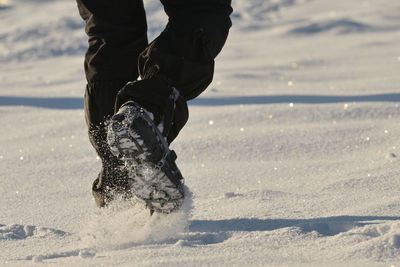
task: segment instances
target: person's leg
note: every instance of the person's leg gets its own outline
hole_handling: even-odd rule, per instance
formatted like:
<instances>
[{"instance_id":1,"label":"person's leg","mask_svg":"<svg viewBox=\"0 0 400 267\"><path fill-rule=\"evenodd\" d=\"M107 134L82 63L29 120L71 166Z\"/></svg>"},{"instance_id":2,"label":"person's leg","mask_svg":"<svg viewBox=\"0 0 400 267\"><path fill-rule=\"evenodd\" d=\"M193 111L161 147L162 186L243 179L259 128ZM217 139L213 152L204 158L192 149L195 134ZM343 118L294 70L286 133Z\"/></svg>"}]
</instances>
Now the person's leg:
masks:
<instances>
[{"instance_id":1,"label":"person's leg","mask_svg":"<svg viewBox=\"0 0 400 267\"><path fill-rule=\"evenodd\" d=\"M89 131L89 137L92 144L102 161L103 165L98 177L93 185L93 194L98 205L103 207L112 196L112 191L125 191L127 187L126 180L126 172L121 167L123 163L110 153L106 140L105 120L113 115L115 99L118 91L129 81L136 80L138 76L137 63L139 53L144 50L148 43L147 38L147 24L142 0L122 0L118 1L102 0L77 0L79 12L86 23L86 32L89 38L89 47L86 54L84 63L87 82L87 86L85 94L85 113Z\"/></svg>"},{"instance_id":2,"label":"person's leg","mask_svg":"<svg viewBox=\"0 0 400 267\"><path fill-rule=\"evenodd\" d=\"M173 141L188 119L187 101L196 97L204 91L213 79L214 67L214 60L225 44L231 24L230 15L232 11L231 0L161 0L169 19L168 24L163 32L139 56L139 70L142 81L129 84L120 91L117 97L116 110L129 99L133 99L159 117L170 116L170 129L167 134L169 143ZM175 110L172 115L167 103L173 87L181 93L175 104Z\"/></svg>"},{"instance_id":3,"label":"person's leg","mask_svg":"<svg viewBox=\"0 0 400 267\"><path fill-rule=\"evenodd\" d=\"M211 83L214 70L214 59L222 48L226 40L231 23L229 16L232 11L230 1L218 0L162 0L170 22L166 28L141 54L139 58L139 72L142 80L128 83L118 94L115 106L115 113L108 127L108 143L113 153L125 161L128 169L134 194L139 198L145 201L150 210L163 213L169 213L179 209L183 203L185 195L182 176L175 162L176 154L169 149L169 145L176 137L188 119L188 111L186 101L196 97Z\"/></svg>"}]
</instances>

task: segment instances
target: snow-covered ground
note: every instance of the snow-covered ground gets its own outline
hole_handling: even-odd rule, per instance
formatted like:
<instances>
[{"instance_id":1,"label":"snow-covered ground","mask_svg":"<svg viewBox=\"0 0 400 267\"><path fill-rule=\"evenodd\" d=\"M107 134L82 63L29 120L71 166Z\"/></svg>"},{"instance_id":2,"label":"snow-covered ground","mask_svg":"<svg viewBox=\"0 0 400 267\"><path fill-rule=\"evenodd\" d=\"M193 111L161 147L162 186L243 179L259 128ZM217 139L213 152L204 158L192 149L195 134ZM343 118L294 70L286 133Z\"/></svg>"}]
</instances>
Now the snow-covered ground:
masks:
<instances>
[{"instance_id":1,"label":"snow-covered ground","mask_svg":"<svg viewBox=\"0 0 400 267\"><path fill-rule=\"evenodd\" d=\"M400 1L390 0L234 0L233 26L227 45L217 60L214 82L204 94L190 103L191 120L173 145L187 185L193 193L192 204L176 215L150 217L140 204L130 206L120 203L102 211L97 210L89 188L99 169L100 163L87 139L82 97L84 88L83 57L87 42L74 0L0 0L0 265L46 264L52 266L338 266L400 266L400 74ZM149 37L154 38L164 25L166 19L158 0L145 0L149 23Z\"/></svg>"}]
</instances>

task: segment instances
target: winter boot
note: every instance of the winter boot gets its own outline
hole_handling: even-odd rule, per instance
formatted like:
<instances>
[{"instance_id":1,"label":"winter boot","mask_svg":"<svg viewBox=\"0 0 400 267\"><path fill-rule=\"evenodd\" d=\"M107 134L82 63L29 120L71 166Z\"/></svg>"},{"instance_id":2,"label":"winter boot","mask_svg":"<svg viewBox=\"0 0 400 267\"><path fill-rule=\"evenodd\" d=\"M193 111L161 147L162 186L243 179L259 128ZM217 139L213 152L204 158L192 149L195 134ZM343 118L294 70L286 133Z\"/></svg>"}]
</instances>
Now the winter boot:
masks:
<instances>
[{"instance_id":1,"label":"winter boot","mask_svg":"<svg viewBox=\"0 0 400 267\"><path fill-rule=\"evenodd\" d=\"M107 165L103 165L97 179L93 182L92 189L92 194L98 207L105 207L109 204L116 199L127 200L132 198L132 194L129 183L126 178L128 174L124 167L125 166L119 166L111 167Z\"/></svg>"},{"instance_id":2,"label":"winter boot","mask_svg":"<svg viewBox=\"0 0 400 267\"><path fill-rule=\"evenodd\" d=\"M183 178L175 162L176 158L175 152L170 150L166 139L162 133L164 126L161 122L157 127L153 120L154 117L152 113L146 110L134 101L129 101L124 104L112 118L108 125L107 141L111 151L114 155L123 161L128 172L129 181L134 195L138 198L144 201L151 212L155 211L161 213L170 213L179 209L182 205L184 199Z\"/></svg>"}]
</instances>

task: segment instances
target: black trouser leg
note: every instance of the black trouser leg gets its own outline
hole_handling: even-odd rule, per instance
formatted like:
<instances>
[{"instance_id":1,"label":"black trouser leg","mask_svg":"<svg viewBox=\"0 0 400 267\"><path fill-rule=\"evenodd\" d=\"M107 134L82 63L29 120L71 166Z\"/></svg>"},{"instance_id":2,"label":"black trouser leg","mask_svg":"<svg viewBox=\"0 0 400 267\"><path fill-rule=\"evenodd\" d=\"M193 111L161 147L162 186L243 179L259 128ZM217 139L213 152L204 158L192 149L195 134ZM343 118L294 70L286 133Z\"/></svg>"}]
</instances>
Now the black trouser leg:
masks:
<instances>
[{"instance_id":1,"label":"black trouser leg","mask_svg":"<svg viewBox=\"0 0 400 267\"><path fill-rule=\"evenodd\" d=\"M169 142L173 141L188 119L187 101L196 97L204 91L213 79L214 67L214 60L225 43L231 23L229 16L232 11L229 0L162 0L166 12L169 18L169 22L165 29L139 56L139 73L143 80L125 87L117 97L116 109L127 100L132 99L136 100L145 107L156 113L162 113L166 110L164 106L172 85L179 91L181 96L176 103L176 108L172 118L172 122L168 137Z\"/></svg>"},{"instance_id":2,"label":"black trouser leg","mask_svg":"<svg viewBox=\"0 0 400 267\"><path fill-rule=\"evenodd\" d=\"M138 54L147 46L147 25L142 0L77 0L79 12L86 23L86 32L89 38L89 46L84 62L86 78L88 83L85 94L85 113L89 131L89 139L96 150L102 161L103 165L98 177L93 185L93 194L98 205L103 206L112 193L108 196L104 192L116 190L123 191L127 188L126 173L121 169L122 162L112 155L106 142L106 134L104 122L107 118L113 115L115 99L118 91L129 81L136 80L138 76L137 63Z\"/></svg>"},{"instance_id":3,"label":"black trouser leg","mask_svg":"<svg viewBox=\"0 0 400 267\"><path fill-rule=\"evenodd\" d=\"M123 80L128 81L134 80L138 77L137 68L137 60L138 56L147 45L147 24L142 0L77 0L79 10L80 14L86 23L86 32L89 38L89 48L85 57L85 71L88 82L119 81Z\"/></svg>"}]
</instances>

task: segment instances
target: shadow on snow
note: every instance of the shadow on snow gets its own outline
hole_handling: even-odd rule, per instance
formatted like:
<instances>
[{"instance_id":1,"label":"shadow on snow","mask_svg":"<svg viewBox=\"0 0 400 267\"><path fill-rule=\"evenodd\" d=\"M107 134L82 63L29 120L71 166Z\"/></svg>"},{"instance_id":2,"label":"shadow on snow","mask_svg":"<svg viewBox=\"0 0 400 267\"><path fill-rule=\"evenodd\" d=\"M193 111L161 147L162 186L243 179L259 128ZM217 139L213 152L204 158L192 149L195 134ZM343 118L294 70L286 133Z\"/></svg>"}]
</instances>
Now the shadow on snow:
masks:
<instances>
[{"instance_id":1,"label":"shadow on snow","mask_svg":"<svg viewBox=\"0 0 400 267\"><path fill-rule=\"evenodd\" d=\"M0 106L28 106L45 108L54 109L83 109L83 99L81 98L68 97L64 98L52 98L42 97L38 98L34 97L22 97L4 96L0 96Z\"/></svg>"},{"instance_id":2,"label":"shadow on snow","mask_svg":"<svg viewBox=\"0 0 400 267\"><path fill-rule=\"evenodd\" d=\"M343 96L315 95L281 95L259 96L228 97L220 98L204 98L200 97L189 102L190 105L205 106L222 106L226 105L267 104L292 103L305 104L327 104L331 103L354 102L400 102L400 94L378 94L376 95Z\"/></svg>"},{"instance_id":3,"label":"shadow on snow","mask_svg":"<svg viewBox=\"0 0 400 267\"><path fill-rule=\"evenodd\" d=\"M299 227L302 232L310 232L315 231L324 236L331 236L336 235L342 232L346 232L355 227L359 227L371 224L379 223L379 221L391 221L400 220L400 217L380 216L338 216L334 217L307 219L267 219L245 218L218 220L193 220L189 227L191 232L213 233L218 232L242 231L246 232L259 231L271 231L289 227Z\"/></svg>"},{"instance_id":4,"label":"shadow on snow","mask_svg":"<svg viewBox=\"0 0 400 267\"><path fill-rule=\"evenodd\" d=\"M265 104L293 103L302 104L323 104L349 102L400 102L400 94L391 94L362 95L348 96L311 95L280 95L258 96L226 97L214 98L202 97L189 101L188 104L194 106L215 106L238 105ZM26 97L4 96L0 96L0 106L28 106L53 109L83 109L84 103L83 98L71 97L62 97L58 98L42 97Z\"/></svg>"}]
</instances>

